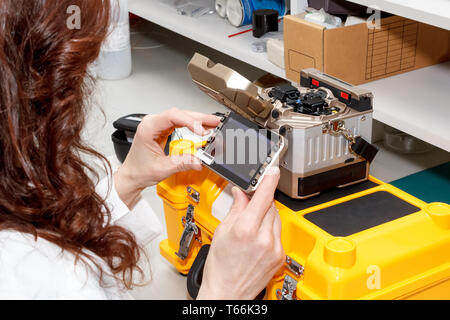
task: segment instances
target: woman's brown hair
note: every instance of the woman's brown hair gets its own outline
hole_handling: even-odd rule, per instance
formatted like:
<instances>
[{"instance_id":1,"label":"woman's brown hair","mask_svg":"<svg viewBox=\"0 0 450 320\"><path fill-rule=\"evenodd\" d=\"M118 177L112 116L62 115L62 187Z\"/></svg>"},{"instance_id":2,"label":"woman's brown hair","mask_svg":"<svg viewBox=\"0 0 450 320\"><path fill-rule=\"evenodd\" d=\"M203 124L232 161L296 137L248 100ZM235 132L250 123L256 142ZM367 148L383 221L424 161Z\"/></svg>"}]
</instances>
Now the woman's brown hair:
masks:
<instances>
[{"instance_id":1,"label":"woman's brown hair","mask_svg":"<svg viewBox=\"0 0 450 320\"><path fill-rule=\"evenodd\" d=\"M107 35L111 9L109 0L0 0L0 230L15 230L46 239L75 254L78 260L93 262L99 269L102 275L105 271L88 252L92 252L106 261L113 274L121 279L128 289L133 285L133 270L137 269L140 251L133 235L125 229L111 224L111 215L103 200L95 191L95 183L88 177L96 172L81 159L83 154L100 158L109 169L106 159L82 142L81 134L85 123L87 99L94 85L87 73L88 67L98 56L102 41Z\"/></svg>"}]
</instances>

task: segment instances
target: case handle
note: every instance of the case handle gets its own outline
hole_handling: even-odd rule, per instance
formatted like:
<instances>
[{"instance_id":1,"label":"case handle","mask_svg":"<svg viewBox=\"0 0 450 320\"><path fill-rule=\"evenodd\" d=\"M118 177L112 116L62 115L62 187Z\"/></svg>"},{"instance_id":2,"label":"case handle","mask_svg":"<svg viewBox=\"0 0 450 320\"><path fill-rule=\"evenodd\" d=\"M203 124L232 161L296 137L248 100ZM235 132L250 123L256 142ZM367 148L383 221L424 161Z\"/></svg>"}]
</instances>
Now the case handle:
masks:
<instances>
[{"instance_id":1,"label":"case handle","mask_svg":"<svg viewBox=\"0 0 450 320\"><path fill-rule=\"evenodd\" d=\"M196 299L198 295L202 281L204 266L210 249L210 245L203 245L199 251L189 272L187 278L187 289L190 296L194 299Z\"/></svg>"}]
</instances>

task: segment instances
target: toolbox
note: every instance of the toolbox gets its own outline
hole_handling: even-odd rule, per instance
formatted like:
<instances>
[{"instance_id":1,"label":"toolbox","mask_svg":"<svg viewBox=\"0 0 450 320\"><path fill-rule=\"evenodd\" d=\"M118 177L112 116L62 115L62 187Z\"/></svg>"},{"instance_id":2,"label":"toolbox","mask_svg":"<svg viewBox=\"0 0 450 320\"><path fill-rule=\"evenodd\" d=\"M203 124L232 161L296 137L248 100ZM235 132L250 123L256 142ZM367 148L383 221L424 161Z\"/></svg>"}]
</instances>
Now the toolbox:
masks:
<instances>
[{"instance_id":1,"label":"toolbox","mask_svg":"<svg viewBox=\"0 0 450 320\"><path fill-rule=\"evenodd\" d=\"M269 283L264 294L264 299L278 299L283 300L302 299L450 299L450 205L445 203L426 203L391 185L371 177L367 181L344 188L335 188L322 193L318 196L306 200L294 199L278 191L275 197L282 223L281 239L286 256L286 262ZM181 274L188 274L188 290L194 298L201 282L201 270L216 227L225 217L232 203L231 188L227 181L205 167L201 172L183 172L170 177L157 185L157 193L163 200L168 238L160 243L160 252ZM194 143L186 140L175 140L170 143L170 154L193 153L196 147Z\"/></svg>"}]
</instances>

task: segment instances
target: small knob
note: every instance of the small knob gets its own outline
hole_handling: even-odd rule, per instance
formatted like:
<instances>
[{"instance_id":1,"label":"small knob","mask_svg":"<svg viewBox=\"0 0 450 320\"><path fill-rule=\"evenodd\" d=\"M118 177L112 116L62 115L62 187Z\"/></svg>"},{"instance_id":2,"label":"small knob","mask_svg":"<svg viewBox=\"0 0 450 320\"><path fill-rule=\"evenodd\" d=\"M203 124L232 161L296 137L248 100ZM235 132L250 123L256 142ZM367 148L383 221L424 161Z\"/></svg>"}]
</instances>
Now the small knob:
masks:
<instances>
[{"instance_id":1,"label":"small knob","mask_svg":"<svg viewBox=\"0 0 450 320\"><path fill-rule=\"evenodd\" d=\"M437 225L444 229L450 229L450 205L445 203L435 202L427 205L424 210L425 210Z\"/></svg>"},{"instance_id":2,"label":"small knob","mask_svg":"<svg viewBox=\"0 0 450 320\"><path fill-rule=\"evenodd\" d=\"M272 111L272 118L276 119L280 116L280 112L279 111L275 109L275 110Z\"/></svg>"},{"instance_id":3,"label":"small knob","mask_svg":"<svg viewBox=\"0 0 450 320\"><path fill-rule=\"evenodd\" d=\"M354 265L356 261L356 247L354 243L350 240L343 238L338 237L332 239L328 241L324 249L324 258L326 262L330 265L337 267L344 268L348 268Z\"/></svg>"}]
</instances>

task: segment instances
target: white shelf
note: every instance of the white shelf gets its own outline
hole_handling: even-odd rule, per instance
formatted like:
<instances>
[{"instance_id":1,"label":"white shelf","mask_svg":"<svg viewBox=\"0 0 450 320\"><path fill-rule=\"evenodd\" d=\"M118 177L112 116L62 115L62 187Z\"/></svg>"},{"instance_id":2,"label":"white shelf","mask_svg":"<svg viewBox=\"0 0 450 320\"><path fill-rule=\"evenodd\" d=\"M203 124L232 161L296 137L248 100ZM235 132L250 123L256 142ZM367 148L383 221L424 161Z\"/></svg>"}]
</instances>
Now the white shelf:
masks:
<instances>
[{"instance_id":1,"label":"white shelf","mask_svg":"<svg viewBox=\"0 0 450 320\"><path fill-rule=\"evenodd\" d=\"M290 6L291 14L294 15L304 12L304 8L307 7L308 7L308 0L291 0L290 2Z\"/></svg>"},{"instance_id":2,"label":"white shelf","mask_svg":"<svg viewBox=\"0 0 450 320\"><path fill-rule=\"evenodd\" d=\"M366 6L378 7L380 10L411 19L435 26L445 29L450 30L450 0L348 0L348 1L360 4Z\"/></svg>"},{"instance_id":3,"label":"white shelf","mask_svg":"<svg viewBox=\"0 0 450 320\"><path fill-rule=\"evenodd\" d=\"M375 97L374 108L374 118L382 122L428 142L450 152L450 131L448 122L450 118L450 100L447 96L450 82L450 63L444 63L365 84L364 86L373 91ZM285 71L268 61L266 53L256 53L251 51L251 44L255 39L250 32L231 38L227 36L249 28L248 26L240 28L233 27L225 20L220 18L216 15L208 15L197 18L179 15L174 7L157 0L129 0L129 9L132 13L175 32L272 74L285 78ZM389 11L380 4L394 3L398 0L384 1L375 0L367 2L374 2L384 10ZM404 14L409 11L392 12L415 20L417 17ZM436 9L430 5L423 8L417 5L416 10L428 8L429 12ZM450 1L432 0L433 3L449 3ZM409 0L410 7L419 1ZM354 1L366 5L365 0ZM433 18L434 25L439 21ZM450 16L450 9L446 14Z\"/></svg>"},{"instance_id":4,"label":"white shelf","mask_svg":"<svg viewBox=\"0 0 450 320\"><path fill-rule=\"evenodd\" d=\"M381 122L389 125L450 152L450 66L450 62L444 63L424 68L361 85L362 86L372 91L374 95L374 118Z\"/></svg>"},{"instance_id":5,"label":"white shelf","mask_svg":"<svg viewBox=\"0 0 450 320\"><path fill-rule=\"evenodd\" d=\"M221 18L215 14L207 15L198 18L194 18L187 16L179 15L174 7L158 0L129 0L129 11L136 15L203 44L249 64L280 77L285 78L285 71L269 61L266 53L256 53L251 50L251 44L258 39L253 37L251 31L231 38L227 36L251 28L251 26L246 26L239 28L234 27L229 24L227 20Z\"/></svg>"}]
</instances>

